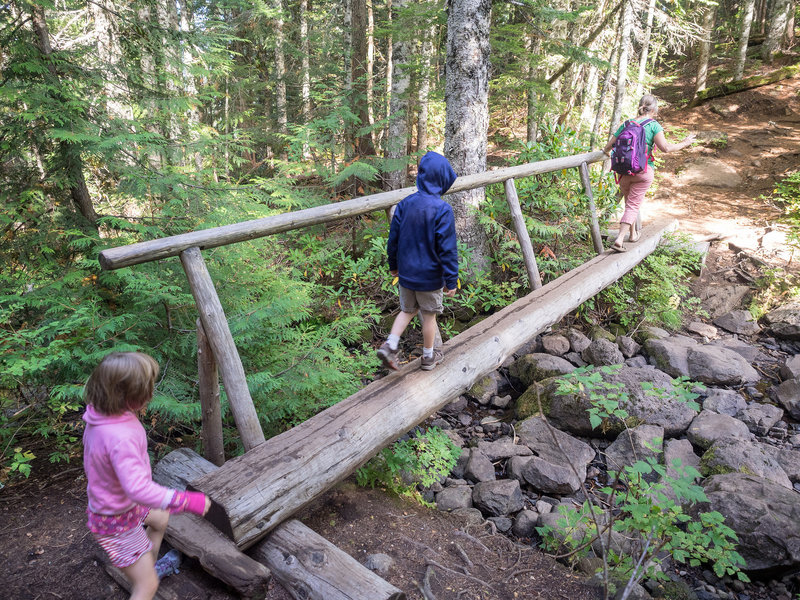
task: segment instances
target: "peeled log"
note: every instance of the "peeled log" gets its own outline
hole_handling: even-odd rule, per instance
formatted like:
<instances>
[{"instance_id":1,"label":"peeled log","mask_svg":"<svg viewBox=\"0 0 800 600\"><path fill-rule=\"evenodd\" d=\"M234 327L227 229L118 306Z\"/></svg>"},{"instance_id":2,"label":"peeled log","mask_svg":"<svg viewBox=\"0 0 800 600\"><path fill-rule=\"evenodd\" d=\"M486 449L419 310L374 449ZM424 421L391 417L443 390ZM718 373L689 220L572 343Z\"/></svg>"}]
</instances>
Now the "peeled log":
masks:
<instances>
[{"instance_id":1,"label":"peeled log","mask_svg":"<svg viewBox=\"0 0 800 600\"><path fill-rule=\"evenodd\" d=\"M628 252L616 254L608 251L542 287L448 341L443 347L446 360L432 371L422 372L416 360L399 372L373 382L360 391L290 430L268 440L193 482L192 487L208 494L214 503L207 517L242 548L248 548L283 521L362 465L380 450L464 392L483 376L496 369L515 351L535 336L629 271L654 250L665 232L677 228L677 220L658 222L643 229L640 241L629 245Z\"/></svg>"}]
</instances>

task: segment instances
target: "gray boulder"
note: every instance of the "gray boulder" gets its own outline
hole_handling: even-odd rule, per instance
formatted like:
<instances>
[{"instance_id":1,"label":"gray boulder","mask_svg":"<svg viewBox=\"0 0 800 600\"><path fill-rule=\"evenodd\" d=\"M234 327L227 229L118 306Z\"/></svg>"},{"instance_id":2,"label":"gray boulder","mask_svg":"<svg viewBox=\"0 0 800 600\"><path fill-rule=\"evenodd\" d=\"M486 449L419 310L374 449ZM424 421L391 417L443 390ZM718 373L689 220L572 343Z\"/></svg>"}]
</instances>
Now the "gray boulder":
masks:
<instances>
[{"instance_id":1,"label":"gray boulder","mask_svg":"<svg viewBox=\"0 0 800 600\"><path fill-rule=\"evenodd\" d=\"M695 333L709 339L713 339L717 337L718 333L717 329L712 325L698 321L689 323L686 327L686 330L690 332Z\"/></svg>"},{"instance_id":2,"label":"gray boulder","mask_svg":"<svg viewBox=\"0 0 800 600\"><path fill-rule=\"evenodd\" d=\"M800 302L793 302L780 307L771 311L764 316L764 321L769 327L773 334L777 337L796 340L800 339Z\"/></svg>"},{"instance_id":3,"label":"gray boulder","mask_svg":"<svg viewBox=\"0 0 800 600\"><path fill-rule=\"evenodd\" d=\"M682 472L685 467L692 467L699 471L700 465L700 457L695 454L692 444L688 439L674 440L666 440L664 444L664 460L666 467L666 476L673 478L677 478L683 475L678 470L675 463L679 463Z\"/></svg>"},{"instance_id":4,"label":"gray boulder","mask_svg":"<svg viewBox=\"0 0 800 600\"><path fill-rule=\"evenodd\" d=\"M709 345L691 347L687 351L687 359L690 378L704 383L718 385L734 385L760 381L760 375L752 366L737 353L726 348Z\"/></svg>"},{"instance_id":5,"label":"gray boulder","mask_svg":"<svg viewBox=\"0 0 800 600\"><path fill-rule=\"evenodd\" d=\"M664 430L661 426L644 424L622 432L613 443L609 445L605 452L606 460L608 469L619 472L626 466L631 466L638 461L648 458L658 458L662 451L663 446ZM654 482L657 478L657 474L652 473L646 479Z\"/></svg>"},{"instance_id":6,"label":"gray boulder","mask_svg":"<svg viewBox=\"0 0 800 600\"><path fill-rule=\"evenodd\" d=\"M535 511L526 509L521 511L515 515L512 530L517 537L531 537L535 535L539 520L539 513Z\"/></svg>"},{"instance_id":7,"label":"gray boulder","mask_svg":"<svg viewBox=\"0 0 800 600\"><path fill-rule=\"evenodd\" d=\"M435 495L436 507L441 511L451 511L463 508L472 508L472 488L467 485L456 486L446 487Z\"/></svg>"},{"instance_id":8,"label":"gray boulder","mask_svg":"<svg viewBox=\"0 0 800 600\"><path fill-rule=\"evenodd\" d=\"M628 359L638 354L642 347L632 338L628 336L618 336L616 341L617 345L625 358Z\"/></svg>"},{"instance_id":9,"label":"gray boulder","mask_svg":"<svg viewBox=\"0 0 800 600\"><path fill-rule=\"evenodd\" d=\"M765 435L776 423L782 419L784 412L781 408L770 404L764 404L753 402L736 415L738 419L745 423L749 430L760 435Z\"/></svg>"},{"instance_id":10,"label":"gray boulder","mask_svg":"<svg viewBox=\"0 0 800 600\"><path fill-rule=\"evenodd\" d=\"M473 505L478 508L485 514L492 516L503 516L515 513L521 510L524 506L520 485L518 481L514 480L503 479L503 480L480 482L473 489Z\"/></svg>"},{"instance_id":11,"label":"gray boulder","mask_svg":"<svg viewBox=\"0 0 800 600\"><path fill-rule=\"evenodd\" d=\"M550 334L552 335L543 336L542 341L542 345L545 352L546 353L557 356L562 356L570 351L570 341L564 336L556 334Z\"/></svg>"},{"instance_id":12,"label":"gray boulder","mask_svg":"<svg viewBox=\"0 0 800 600\"><path fill-rule=\"evenodd\" d=\"M791 482L796 484L800 482L800 451L789 448L779 448L765 444L764 447L766 451L770 452L780 465L788 477Z\"/></svg>"},{"instance_id":13,"label":"gray boulder","mask_svg":"<svg viewBox=\"0 0 800 600\"><path fill-rule=\"evenodd\" d=\"M704 410L709 410L720 414L724 414L735 417L743 410L747 407L747 403L740 393L732 390L717 388L712 388L702 405Z\"/></svg>"},{"instance_id":14,"label":"gray boulder","mask_svg":"<svg viewBox=\"0 0 800 600\"><path fill-rule=\"evenodd\" d=\"M567 333L567 338L570 344L570 347L573 352L580 354L591 344L591 340L587 336L577 329L570 328Z\"/></svg>"},{"instance_id":15,"label":"gray boulder","mask_svg":"<svg viewBox=\"0 0 800 600\"><path fill-rule=\"evenodd\" d=\"M529 447L523 444L516 444L509 438L501 439L494 442L479 441L477 448L479 452L492 462L502 459L509 458L513 456L531 456L533 453Z\"/></svg>"},{"instance_id":16,"label":"gray boulder","mask_svg":"<svg viewBox=\"0 0 800 600\"><path fill-rule=\"evenodd\" d=\"M752 439L752 435L743 422L727 415L715 413L704 409L692 422L687 431L687 437L695 447L706 450L718 441L730 439L745 441Z\"/></svg>"},{"instance_id":17,"label":"gray boulder","mask_svg":"<svg viewBox=\"0 0 800 600\"><path fill-rule=\"evenodd\" d=\"M527 460L522 470L522 475L525 481L531 485L536 491L547 494L569 495L580 489L582 481L571 467L563 464L555 464L536 456ZM585 468L583 474L585 478Z\"/></svg>"},{"instance_id":18,"label":"gray boulder","mask_svg":"<svg viewBox=\"0 0 800 600\"><path fill-rule=\"evenodd\" d=\"M598 338L591 343L582 353L582 357L587 363L598 366L620 364L624 363L625 358L616 343L603 338Z\"/></svg>"},{"instance_id":19,"label":"gray boulder","mask_svg":"<svg viewBox=\"0 0 800 600\"><path fill-rule=\"evenodd\" d=\"M689 376L688 355L688 348L697 344L697 342L688 338L681 338L671 337L663 339L652 338L647 340L644 346L649 356L650 362L659 369L674 377Z\"/></svg>"},{"instance_id":20,"label":"gray boulder","mask_svg":"<svg viewBox=\"0 0 800 600\"><path fill-rule=\"evenodd\" d=\"M785 380L792 379L800 377L800 354L796 354L795 356L789 357L781 367L780 372L781 377Z\"/></svg>"},{"instance_id":21,"label":"gray boulder","mask_svg":"<svg viewBox=\"0 0 800 600\"><path fill-rule=\"evenodd\" d=\"M463 475L469 480L476 482L496 480L496 475L492 462L477 449L473 448L470 452L468 461Z\"/></svg>"},{"instance_id":22,"label":"gray boulder","mask_svg":"<svg viewBox=\"0 0 800 600\"><path fill-rule=\"evenodd\" d=\"M541 418L531 417L517 425L517 433L521 442L538 456L550 462L557 464L572 464L578 471L585 480L587 465L595 458L595 450L587 444L558 429L549 427Z\"/></svg>"},{"instance_id":23,"label":"gray boulder","mask_svg":"<svg viewBox=\"0 0 800 600\"><path fill-rule=\"evenodd\" d=\"M734 530L739 540L738 551L746 562L745 570L751 572L774 570L789 572L800 567L800 494L768 480L752 475L733 473L712 476L703 483L709 502L710 509L725 515L726 524Z\"/></svg>"},{"instance_id":24,"label":"gray boulder","mask_svg":"<svg viewBox=\"0 0 800 600\"><path fill-rule=\"evenodd\" d=\"M482 405L488 404L491 398L497 395L502 376L496 371L492 371L477 382L467 391L467 395Z\"/></svg>"},{"instance_id":25,"label":"gray boulder","mask_svg":"<svg viewBox=\"0 0 800 600\"><path fill-rule=\"evenodd\" d=\"M731 337L712 341L709 345L716 346L720 346L732 350L738 354L748 362L752 363L757 361L764 360L765 357L758 347L754 346L736 338Z\"/></svg>"},{"instance_id":26,"label":"gray boulder","mask_svg":"<svg viewBox=\"0 0 800 600\"><path fill-rule=\"evenodd\" d=\"M800 420L800 379L790 379L783 382L775 388L776 396L779 402L790 415L796 420Z\"/></svg>"},{"instance_id":27,"label":"gray boulder","mask_svg":"<svg viewBox=\"0 0 800 600\"><path fill-rule=\"evenodd\" d=\"M753 335L759 332L761 328L753 318L752 314L746 310L735 310L717 317L712 321L715 325L732 333L743 335Z\"/></svg>"},{"instance_id":28,"label":"gray boulder","mask_svg":"<svg viewBox=\"0 0 800 600\"><path fill-rule=\"evenodd\" d=\"M792 484L787 475L774 456L769 446L756 442L726 439L717 441L706 451L701 459L701 472L706 476L717 474L737 472L759 476L785 487L792 488Z\"/></svg>"},{"instance_id":29,"label":"gray boulder","mask_svg":"<svg viewBox=\"0 0 800 600\"><path fill-rule=\"evenodd\" d=\"M529 386L538 381L573 372L576 367L563 358L544 353L531 353L523 356L516 360L509 368L509 374L522 382L525 386Z\"/></svg>"}]
</instances>

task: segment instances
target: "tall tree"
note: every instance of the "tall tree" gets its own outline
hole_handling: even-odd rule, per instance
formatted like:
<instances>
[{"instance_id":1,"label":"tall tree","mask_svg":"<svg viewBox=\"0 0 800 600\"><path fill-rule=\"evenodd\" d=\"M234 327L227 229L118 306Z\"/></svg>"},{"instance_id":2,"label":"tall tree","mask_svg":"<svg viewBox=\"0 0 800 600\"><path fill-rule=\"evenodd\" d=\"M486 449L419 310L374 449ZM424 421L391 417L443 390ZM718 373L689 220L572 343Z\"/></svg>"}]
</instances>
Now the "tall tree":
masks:
<instances>
[{"instance_id":1,"label":"tall tree","mask_svg":"<svg viewBox=\"0 0 800 600\"><path fill-rule=\"evenodd\" d=\"M742 17L740 30L738 51L736 64L734 70L734 80L742 80L744 73L748 46L755 8L756 0L745 0L742 6Z\"/></svg>"},{"instance_id":2,"label":"tall tree","mask_svg":"<svg viewBox=\"0 0 800 600\"><path fill-rule=\"evenodd\" d=\"M375 154L374 146L369 126L370 125L368 99L369 77L368 62L369 46L367 0L350 0L351 12L351 27L352 43L351 66L353 87L351 96L353 105L353 112L358 120L358 128L353 140L356 154L360 156L370 156Z\"/></svg>"},{"instance_id":3,"label":"tall tree","mask_svg":"<svg viewBox=\"0 0 800 600\"><path fill-rule=\"evenodd\" d=\"M491 0L451 0L447 24L447 51L445 96L446 106L445 139L444 152L459 176L485 172L486 166L488 121L489 123L488 100L491 6ZM479 270L487 269L489 264L488 238L478 220L475 210L484 200L485 192L480 188L447 196L453 207L459 239L471 249L475 267Z\"/></svg>"},{"instance_id":4,"label":"tall tree","mask_svg":"<svg viewBox=\"0 0 800 600\"><path fill-rule=\"evenodd\" d=\"M387 190L399 189L406 186L406 164L401 164L401 160L406 154L408 134L408 95L411 78L409 67L409 63L411 52L411 43L404 29L405 20L402 14L408 4L408 0L394 0L393 5L394 15L392 21L396 27L392 37L392 84L390 100L389 125L385 156L399 167L387 172L386 183Z\"/></svg>"},{"instance_id":5,"label":"tall tree","mask_svg":"<svg viewBox=\"0 0 800 600\"><path fill-rule=\"evenodd\" d=\"M626 92L631 35L633 27L634 15L630 0L623 0L621 23L618 39L618 61L616 67L616 90L610 124L610 134L615 131L621 120Z\"/></svg>"},{"instance_id":6,"label":"tall tree","mask_svg":"<svg viewBox=\"0 0 800 600\"><path fill-rule=\"evenodd\" d=\"M634 96L638 98L641 96L644 89L644 82L646 75L647 65L656 6L656 0L649 0L646 19L646 23L639 61L639 67L637 79L637 86Z\"/></svg>"},{"instance_id":7,"label":"tall tree","mask_svg":"<svg viewBox=\"0 0 800 600\"><path fill-rule=\"evenodd\" d=\"M421 35L421 65L419 76L417 113L417 149L422 152L428 149L428 108L431 85L431 67L434 56L434 41L436 37L437 28L436 24L423 24Z\"/></svg>"},{"instance_id":8,"label":"tall tree","mask_svg":"<svg viewBox=\"0 0 800 600\"><path fill-rule=\"evenodd\" d=\"M774 0L773 7L770 16L769 25L764 42L762 46L762 60L767 63L771 63L775 52L781 47L786 31L787 22L789 17L789 10L793 5L790 0Z\"/></svg>"},{"instance_id":9,"label":"tall tree","mask_svg":"<svg viewBox=\"0 0 800 600\"><path fill-rule=\"evenodd\" d=\"M694 96L706 88L708 71L708 65L710 57L712 39L716 9L716 4L710 4L705 6L702 21L702 37L698 42L698 67L696 75L695 89Z\"/></svg>"}]
</instances>

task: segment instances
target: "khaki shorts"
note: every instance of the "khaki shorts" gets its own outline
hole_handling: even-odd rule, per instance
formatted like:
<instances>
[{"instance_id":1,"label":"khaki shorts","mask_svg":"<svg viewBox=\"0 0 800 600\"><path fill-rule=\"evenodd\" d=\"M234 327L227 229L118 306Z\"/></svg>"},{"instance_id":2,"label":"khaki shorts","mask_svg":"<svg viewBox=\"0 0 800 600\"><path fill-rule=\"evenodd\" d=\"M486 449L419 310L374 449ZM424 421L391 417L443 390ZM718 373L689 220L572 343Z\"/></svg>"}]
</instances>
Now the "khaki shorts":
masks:
<instances>
[{"instance_id":1,"label":"khaki shorts","mask_svg":"<svg viewBox=\"0 0 800 600\"><path fill-rule=\"evenodd\" d=\"M441 289L430 291L417 291L407 289L399 285L400 307L403 312L412 313L419 309L423 312L439 314L443 313L443 290Z\"/></svg>"}]
</instances>

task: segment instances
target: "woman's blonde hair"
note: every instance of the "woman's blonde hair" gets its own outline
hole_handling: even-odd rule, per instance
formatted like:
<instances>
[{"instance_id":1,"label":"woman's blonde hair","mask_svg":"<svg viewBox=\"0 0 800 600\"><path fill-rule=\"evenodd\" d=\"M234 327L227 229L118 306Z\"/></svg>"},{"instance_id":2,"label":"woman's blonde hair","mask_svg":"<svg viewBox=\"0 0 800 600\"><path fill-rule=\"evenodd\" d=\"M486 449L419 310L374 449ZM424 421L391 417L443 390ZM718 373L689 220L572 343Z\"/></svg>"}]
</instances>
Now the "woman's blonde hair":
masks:
<instances>
[{"instance_id":1,"label":"woman's blonde hair","mask_svg":"<svg viewBox=\"0 0 800 600\"><path fill-rule=\"evenodd\" d=\"M658 101L655 96L650 94L645 94L641 99L639 103L637 114L641 116L648 113L656 114L658 110Z\"/></svg>"},{"instance_id":2,"label":"woman's blonde hair","mask_svg":"<svg viewBox=\"0 0 800 600\"><path fill-rule=\"evenodd\" d=\"M151 356L137 352L115 352L106 356L94 370L85 387L84 393L87 404L91 404L98 412L108 415L118 415L130 410L136 412L148 404L152 396L156 379L159 372L159 365Z\"/></svg>"}]
</instances>

